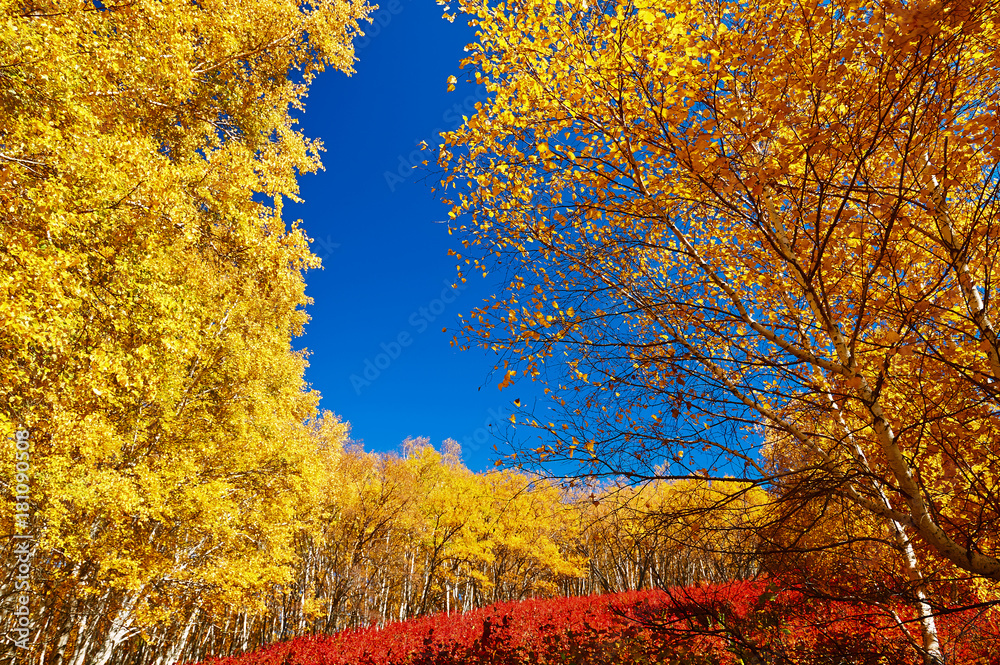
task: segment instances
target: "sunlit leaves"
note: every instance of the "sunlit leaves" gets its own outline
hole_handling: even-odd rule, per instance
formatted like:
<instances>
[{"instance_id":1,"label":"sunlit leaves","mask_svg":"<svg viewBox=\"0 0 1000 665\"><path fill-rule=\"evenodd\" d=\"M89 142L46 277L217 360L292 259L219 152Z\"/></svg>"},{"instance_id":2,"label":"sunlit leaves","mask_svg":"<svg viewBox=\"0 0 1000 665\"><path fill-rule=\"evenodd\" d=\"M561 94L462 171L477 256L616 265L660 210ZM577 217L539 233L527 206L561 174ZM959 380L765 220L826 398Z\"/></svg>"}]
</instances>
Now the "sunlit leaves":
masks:
<instances>
[{"instance_id":1,"label":"sunlit leaves","mask_svg":"<svg viewBox=\"0 0 1000 665\"><path fill-rule=\"evenodd\" d=\"M0 123L0 276L2 280L0 370L3 374L0 429L28 428L33 442L32 510L38 550L49 553L39 575L51 580L48 626L59 631L58 612L121 615L126 623L152 621L158 612L197 597L207 611L285 579L314 439L304 423L314 414L318 397L303 384L305 357L290 345L306 321L303 270L318 265L301 230L281 218L281 198L297 200L297 174L319 169L320 144L300 135L291 116L317 70L327 66L349 72L354 57L349 40L367 11L361 3L317 2L199 3L181 2L85 3L46 1L2 4Z\"/></svg>"},{"instance_id":2,"label":"sunlit leaves","mask_svg":"<svg viewBox=\"0 0 1000 665\"><path fill-rule=\"evenodd\" d=\"M571 6L540 1L478 10L478 38L466 63L490 96L475 120L446 135L441 168L478 186L447 191L457 231L476 270L505 270L504 294L468 317L468 336L508 355L504 388L518 375L550 381L553 415L517 419L544 431L545 442L520 449L519 463L576 461L577 441L595 442L579 473L621 474L634 479L676 474L697 477L733 474L776 486L823 469L814 487L834 488L884 524L899 524L921 543L921 555L997 580L1000 573L995 529L1000 517L997 489L1000 458L981 436L996 429L1000 366L995 303L998 198L996 8L984 2L831 4L617 3ZM785 451L767 462L758 455L768 437L781 441Z\"/></svg>"}]
</instances>

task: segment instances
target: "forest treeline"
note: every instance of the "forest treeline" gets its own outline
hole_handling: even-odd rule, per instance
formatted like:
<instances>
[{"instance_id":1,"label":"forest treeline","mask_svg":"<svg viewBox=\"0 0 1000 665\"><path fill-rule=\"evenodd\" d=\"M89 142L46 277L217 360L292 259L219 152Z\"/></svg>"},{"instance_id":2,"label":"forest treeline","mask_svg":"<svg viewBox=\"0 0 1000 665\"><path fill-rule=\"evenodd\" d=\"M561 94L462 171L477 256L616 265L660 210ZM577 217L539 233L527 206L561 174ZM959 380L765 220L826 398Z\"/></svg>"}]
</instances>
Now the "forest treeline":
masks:
<instances>
[{"instance_id":1,"label":"forest treeline","mask_svg":"<svg viewBox=\"0 0 1000 665\"><path fill-rule=\"evenodd\" d=\"M369 453L347 441L347 426L328 414L311 424L310 489L258 527L264 531L288 530L289 549L270 552L263 538L255 542L258 556L219 561L212 573L182 580L183 561L200 557L201 542L167 543L165 533L156 547L176 546L177 573L160 576L137 588L118 583L94 561L70 561L56 549L37 552L32 564L35 585L30 632L33 663L169 663L242 653L291 637L394 622L440 612L463 612L496 602L744 579L758 571L747 526L765 503L759 490L741 495L697 483L657 483L640 490L612 486L567 488L511 470L475 474L462 463L458 443L448 440L439 452L425 439L407 440L397 454ZM139 544L121 541L119 555L123 564ZM3 585L4 598L14 594L15 576L10 568ZM82 533L102 528L99 523L79 524ZM131 562L134 570L147 565L140 559ZM701 513L714 506L710 519Z\"/></svg>"}]
</instances>

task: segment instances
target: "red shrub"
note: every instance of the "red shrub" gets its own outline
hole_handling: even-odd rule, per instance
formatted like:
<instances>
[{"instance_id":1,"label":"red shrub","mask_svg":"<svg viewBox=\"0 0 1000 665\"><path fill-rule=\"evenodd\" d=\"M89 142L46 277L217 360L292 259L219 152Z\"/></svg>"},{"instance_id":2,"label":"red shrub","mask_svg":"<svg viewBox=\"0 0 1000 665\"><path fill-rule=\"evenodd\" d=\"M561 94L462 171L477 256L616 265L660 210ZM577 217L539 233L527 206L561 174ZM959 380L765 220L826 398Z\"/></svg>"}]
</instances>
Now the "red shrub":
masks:
<instances>
[{"instance_id":1,"label":"red shrub","mask_svg":"<svg viewBox=\"0 0 1000 665\"><path fill-rule=\"evenodd\" d=\"M918 661L913 645L920 643L914 626L902 630L890 612L846 603L808 599L794 591L780 591L773 585L760 581L620 594L503 603L460 615L436 615L378 628L347 631L330 636L307 637L272 645L255 653L206 661L204 665L477 665L657 663L704 665L747 663L793 665L902 663ZM995 615L975 621L968 612L947 616L940 621L950 663L1000 663L994 654L1000 631ZM893 610L905 621L909 616L901 606Z\"/></svg>"}]
</instances>

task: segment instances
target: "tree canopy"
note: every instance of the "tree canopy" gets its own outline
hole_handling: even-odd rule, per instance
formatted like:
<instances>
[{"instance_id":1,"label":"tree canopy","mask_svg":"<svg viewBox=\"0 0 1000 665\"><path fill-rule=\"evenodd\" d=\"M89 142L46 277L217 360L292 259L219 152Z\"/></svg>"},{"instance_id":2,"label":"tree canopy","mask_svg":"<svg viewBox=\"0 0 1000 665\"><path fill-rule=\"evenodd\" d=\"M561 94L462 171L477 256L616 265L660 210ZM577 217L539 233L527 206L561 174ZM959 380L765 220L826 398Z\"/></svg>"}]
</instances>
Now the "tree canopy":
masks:
<instances>
[{"instance_id":1,"label":"tree canopy","mask_svg":"<svg viewBox=\"0 0 1000 665\"><path fill-rule=\"evenodd\" d=\"M898 554L924 620L927 657L940 658L924 584L928 573L1000 581L998 477L1000 458L990 440L997 428L1000 370L994 273L998 258L998 105L997 4L990 2L686 2L528 0L465 5L479 37L463 64L489 97L460 129L446 134L439 155L462 271L500 269L502 292L467 317L469 338L505 354L503 388L519 374L543 381L553 403L522 415L522 423L545 430L541 446L517 450L517 463L581 461L578 473L624 475L636 480L676 475L757 482L775 493L840 497L848 508L875 517L890 551Z\"/></svg>"},{"instance_id":2,"label":"tree canopy","mask_svg":"<svg viewBox=\"0 0 1000 665\"><path fill-rule=\"evenodd\" d=\"M34 539L34 635L59 641L38 647L76 664L108 662L119 643L167 616L193 588L205 606L252 601L257 593L288 576L299 503L308 494L314 442L306 422L315 415L318 396L304 385L305 355L290 346L306 321L303 270L318 265L301 230L281 219L282 200L297 198L296 174L318 169L321 145L296 131L292 117L316 72L327 67L350 73L353 60L352 39L370 8L363 3L344 0L237 2L6 0L0 4L0 322L0 429L7 438L18 428L31 434L30 534ZM2 479L13 489L13 447L4 447ZM13 505L3 502L3 532L12 533ZM5 567L5 594L13 588L14 567Z\"/></svg>"}]
</instances>

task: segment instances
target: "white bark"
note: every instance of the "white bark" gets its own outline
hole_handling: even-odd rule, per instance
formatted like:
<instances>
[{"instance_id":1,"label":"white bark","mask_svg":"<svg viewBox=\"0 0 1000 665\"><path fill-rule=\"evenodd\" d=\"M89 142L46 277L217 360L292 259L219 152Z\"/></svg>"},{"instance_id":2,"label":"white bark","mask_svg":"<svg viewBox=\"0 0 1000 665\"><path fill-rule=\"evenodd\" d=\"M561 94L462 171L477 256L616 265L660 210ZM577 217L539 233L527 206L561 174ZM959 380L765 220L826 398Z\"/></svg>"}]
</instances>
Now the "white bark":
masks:
<instances>
[{"instance_id":1,"label":"white bark","mask_svg":"<svg viewBox=\"0 0 1000 665\"><path fill-rule=\"evenodd\" d=\"M134 610L140 597L138 592L128 594L122 604L111 623L110 628L105 635L101 646L95 655L87 661L89 665L107 665L113 657L118 646L124 641L141 630L134 623Z\"/></svg>"},{"instance_id":2,"label":"white bark","mask_svg":"<svg viewBox=\"0 0 1000 665\"><path fill-rule=\"evenodd\" d=\"M171 665L179 660L182 655L198 616L200 612L200 608L195 608L194 612L190 616L182 632L172 643L169 650L157 659L155 665Z\"/></svg>"}]
</instances>

